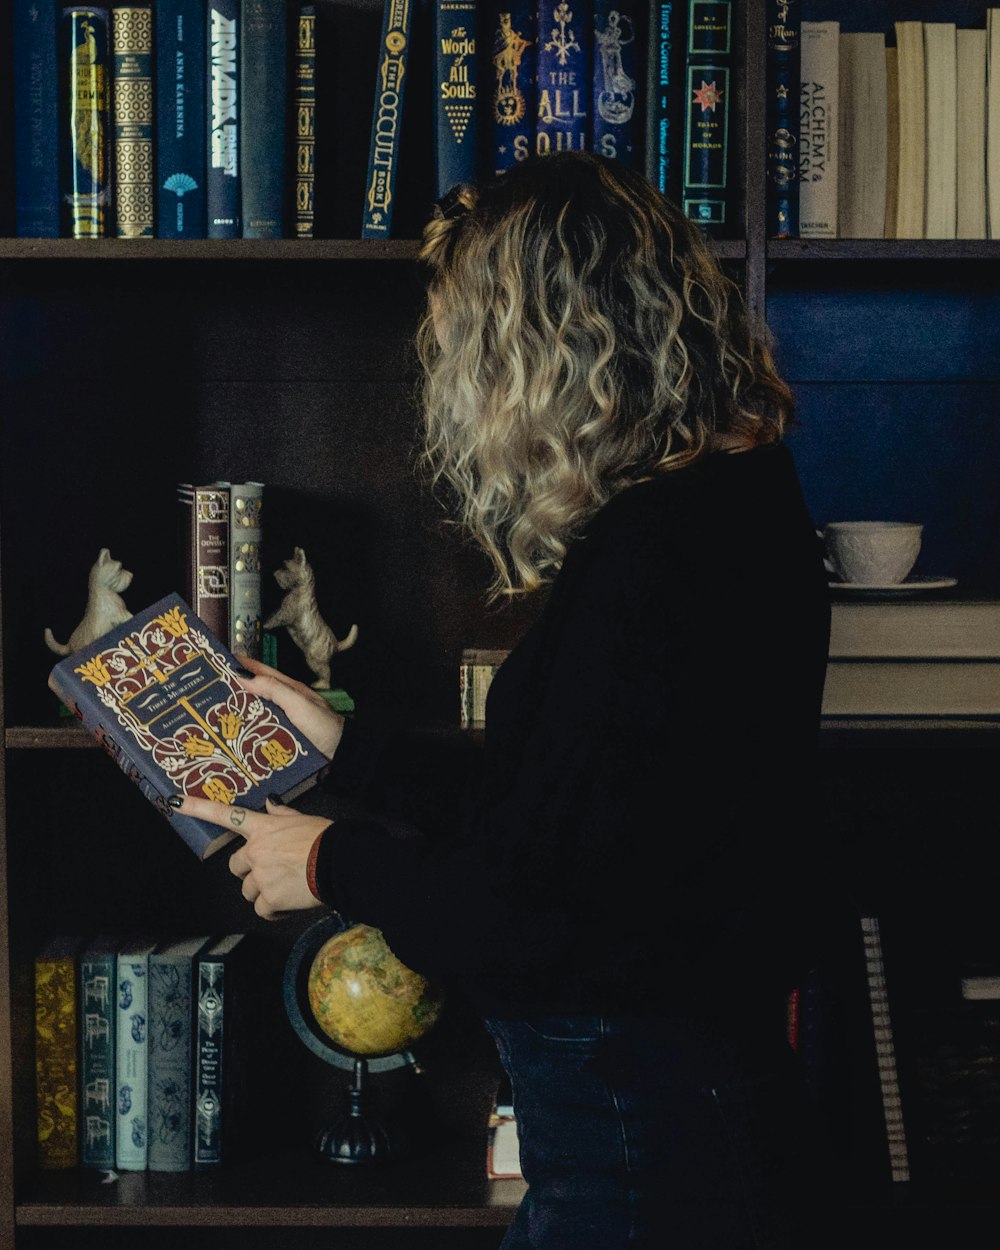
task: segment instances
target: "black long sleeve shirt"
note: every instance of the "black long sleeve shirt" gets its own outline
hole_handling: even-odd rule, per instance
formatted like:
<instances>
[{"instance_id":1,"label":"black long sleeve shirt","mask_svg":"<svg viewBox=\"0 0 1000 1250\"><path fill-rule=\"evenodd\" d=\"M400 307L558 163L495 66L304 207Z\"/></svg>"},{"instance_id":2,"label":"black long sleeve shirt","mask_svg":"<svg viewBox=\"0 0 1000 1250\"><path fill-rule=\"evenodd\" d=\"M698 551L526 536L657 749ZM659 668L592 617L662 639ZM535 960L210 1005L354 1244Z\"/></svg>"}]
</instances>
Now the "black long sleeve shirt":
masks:
<instances>
[{"instance_id":1,"label":"black long sleeve shirt","mask_svg":"<svg viewBox=\"0 0 1000 1250\"><path fill-rule=\"evenodd\" d=\"M736 454L715 453L684 469L633 485L612 498L571 545L541 613L496 674L487 699L485 743L378 732L349 721L328 775L327 786L362 799L370 816L338 820L322 838L317 873L323 897L351 920L379 927L400 959L421 972L459 985L482 1011L496 1015L590 1011L638 1013L743 1011L786 991L809 962L822 872L815 777L820 712L829 637L829 593L819 545L787 447L779 444Z\"/></svg>"}]
</instances>

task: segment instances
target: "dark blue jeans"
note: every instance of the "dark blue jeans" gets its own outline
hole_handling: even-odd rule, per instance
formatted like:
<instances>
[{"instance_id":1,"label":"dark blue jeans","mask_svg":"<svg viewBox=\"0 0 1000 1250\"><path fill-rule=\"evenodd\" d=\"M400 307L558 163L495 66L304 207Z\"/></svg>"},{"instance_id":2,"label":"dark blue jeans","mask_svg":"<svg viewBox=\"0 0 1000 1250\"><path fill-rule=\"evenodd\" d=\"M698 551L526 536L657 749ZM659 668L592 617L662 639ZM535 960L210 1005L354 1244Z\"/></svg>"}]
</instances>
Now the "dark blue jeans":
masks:
<instances>
[{"instance_id":1,"label":"dark blue jeans","mask_svg":"<svg viewBox=\"0 0 1000 1250\"><path fill-rule=\"evenodd\" d=\"M573 1016L485 1021L511 1082L527 1193L503 1241L501 1250L745 1250L767 1250L804 1245L796 1214L804 1196L801 1169L806 1146L794 1059L778 1029L772 1041L749 1048L723 1037L718 1030L682 1020Z\"/></svg>"}]
</instances>

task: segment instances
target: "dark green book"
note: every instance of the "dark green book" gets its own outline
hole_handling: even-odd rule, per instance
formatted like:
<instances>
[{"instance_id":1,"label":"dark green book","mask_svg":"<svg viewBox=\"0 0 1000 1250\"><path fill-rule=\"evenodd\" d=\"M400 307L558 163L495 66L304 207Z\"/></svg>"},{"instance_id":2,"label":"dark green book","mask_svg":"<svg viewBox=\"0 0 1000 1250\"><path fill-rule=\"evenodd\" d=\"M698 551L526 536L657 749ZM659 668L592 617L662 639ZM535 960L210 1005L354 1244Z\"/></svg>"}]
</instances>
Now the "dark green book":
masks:
<instances>
[{"instance_id":1,"label":"dark green book","mask_svg":"<svg viewBox=\"0 0 1000 1250\"><path fill-rule=\"evenodd\" d=\"M245 1053L246 1032L251 1023L240 1017L246 1002L249 941L245 933L230 933L208 944L196 957L195 986L197 1013L194 1037L194 1106L193 1165L196 1170L211 1168L230 1161L241 1146L240 1119L246 1092L242 1060Z\"/></svg>"},{"instance_id":2,"label":"dark green book","mask_svg":"<svg viewBox=\"0 0 1000 1250\"><path fill-rule=\"evenodd\" d=\"M110 233L112 206L111 154L111 79L109 55L109 10L82 6L61 9L58 50L60 73L60 189L62 208L62 233L71 237L104 237Z\"/></svg>"},{"instance_id":3,"label":"dark green book","mask_svg":"<svg viewBox=\"0 0 1000 1250\"><path fill-rule=\"evenodd\" d=\"M116 1160L116 1035L117 953L121 939L112 935L101 935L88 941L79 955L78 970L79 1061L78 1066L80 1122L80 1160L83 1167L112 1170Z\"/></svg>"},{"instance_id":4,"label":"dark green book","mask_svg":"<svg viewBox=\"0 0 1000 1250\"><path fill-rule=\"evenodd\" d=\"M683 200L685 215L701 224L709 234L722 234L724 227L731 225L733 198L730 177L729 133L732 102L733 36L731 0L689 0L686 88Z\"/></svg>"},{"instance_id":5,"label":"dark green book","mask_svg":"<svg viewBox=\"0 0 1000 1250\"><path fill-rule=\"evenodd\" d=\"M117 237L154 238L154 169L153 146L155 103L153 92L153 11L150 3L115 6L111 9L113 112L115 148L115 216Z\"/></svg>"},{"instance_id":6,"label":"dark green book","mask_svg":"<svg viewBox=\"0 0 1000 1250\"><path fill-rule=\"evenodd\" d=\"M242 231L245 238L284 238L285 161L287 54L285 0L242 0L240 69L242 106L240 140L241 157Z\"/></svg>"}]
</instances>

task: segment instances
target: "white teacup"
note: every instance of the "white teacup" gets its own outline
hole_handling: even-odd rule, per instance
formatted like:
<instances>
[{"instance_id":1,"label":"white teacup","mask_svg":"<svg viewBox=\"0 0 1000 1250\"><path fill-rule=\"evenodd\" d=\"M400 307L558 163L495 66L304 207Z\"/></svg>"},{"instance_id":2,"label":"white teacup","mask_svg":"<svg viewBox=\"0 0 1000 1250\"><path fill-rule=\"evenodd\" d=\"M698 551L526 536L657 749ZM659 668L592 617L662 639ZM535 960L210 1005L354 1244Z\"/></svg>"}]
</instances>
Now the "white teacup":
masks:
<instances>
[{"instance_id":1,"label":"white teacup","mask_svg":"<svg viewBox=\"0 0 1000 1250\"><path fill-rule=\"evenodd\" d=\"M853 521L829 523L819 532L824 541L828 570L843 582L866 585L893 585L903 582L913 567L921 546L923 525L917 523Z\"/></svg>"}]
</instances>

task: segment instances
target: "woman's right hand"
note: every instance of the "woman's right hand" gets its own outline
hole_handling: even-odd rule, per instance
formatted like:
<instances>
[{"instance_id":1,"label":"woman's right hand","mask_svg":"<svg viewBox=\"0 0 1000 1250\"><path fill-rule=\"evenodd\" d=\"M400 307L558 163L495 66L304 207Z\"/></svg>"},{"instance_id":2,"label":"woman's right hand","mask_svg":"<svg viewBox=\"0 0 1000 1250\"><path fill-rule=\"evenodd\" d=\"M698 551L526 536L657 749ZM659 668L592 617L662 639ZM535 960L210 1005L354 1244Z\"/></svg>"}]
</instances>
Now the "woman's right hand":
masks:
<instances>
[{"instance_id":1,"label":"woman's right hand","mask_svg":"<svg viewBox=\"0 0 1000 1250\"><path fill-rule=\"evenodd\" d=\"M249 677L239 676L240 684L249 692L276 704L285 712L292 724L314 744L328 759L332 758L340 741L345 718L333 709L329 705L316 690L251 657L238 653L236 660L254 676Z\"/></svg>"}]
</instances>

